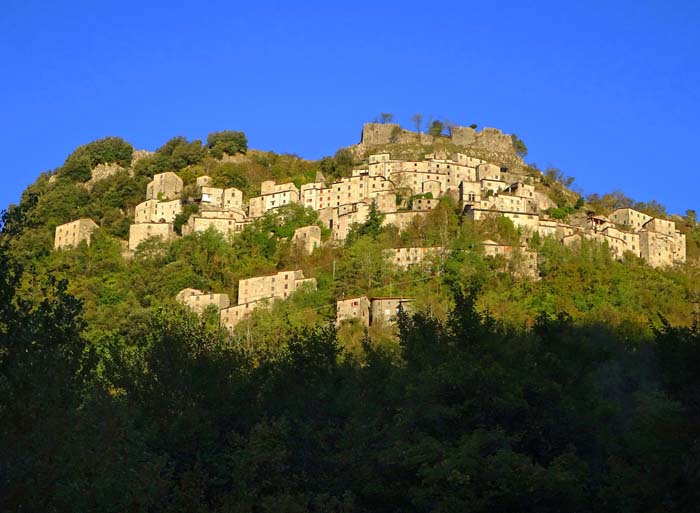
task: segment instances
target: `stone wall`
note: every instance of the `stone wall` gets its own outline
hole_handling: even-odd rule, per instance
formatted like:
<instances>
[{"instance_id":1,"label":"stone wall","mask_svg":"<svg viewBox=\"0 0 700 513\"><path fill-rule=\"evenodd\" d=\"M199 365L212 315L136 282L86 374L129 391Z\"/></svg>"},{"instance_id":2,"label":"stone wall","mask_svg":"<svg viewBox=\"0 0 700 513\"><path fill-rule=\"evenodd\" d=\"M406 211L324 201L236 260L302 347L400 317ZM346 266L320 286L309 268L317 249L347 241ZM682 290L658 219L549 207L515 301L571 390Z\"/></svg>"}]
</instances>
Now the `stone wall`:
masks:
<instances>
[{"instance_id":1,"label":"stone wall","mask_svg":"<svg viewBox=\"0 0 700 513\"><path fill-rule=\"evenodd\" d=\"M411 131L401 128L399 124L389 123L385 124L375 123L365 123L363 127L360 145L366 148L389 144L405 144L418 143L429 146L435 142L435 138L430 135ZM453 126L451 133L450 141L457 146L481 148L497 152L514 154L511 136L495 128L484 128L478 132L471 127Z\"/></svg>"},{"instance_id":2,"label":"stone wall","mask_svg":"<svg viewBox=\"0 0 700 513\"><path fill-rule=\"evenodd\" d=\"M90 244L91 234L98 226L92 219L84 218L72 222L57 226L55 232L54 249L60 249L79 245L81 241L86 241L88 245Z\"/></svg>"}]
</instances>

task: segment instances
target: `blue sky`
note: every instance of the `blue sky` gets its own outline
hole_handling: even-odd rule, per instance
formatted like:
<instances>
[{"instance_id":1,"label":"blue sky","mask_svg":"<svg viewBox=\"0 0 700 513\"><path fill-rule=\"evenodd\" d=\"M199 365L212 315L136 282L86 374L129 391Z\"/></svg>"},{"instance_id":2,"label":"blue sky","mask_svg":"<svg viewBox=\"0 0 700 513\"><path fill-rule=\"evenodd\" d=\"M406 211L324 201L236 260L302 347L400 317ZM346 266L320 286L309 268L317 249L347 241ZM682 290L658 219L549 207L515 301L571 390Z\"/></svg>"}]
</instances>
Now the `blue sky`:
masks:
<instances>
[{"instance_id":1,"label":"blue sky","mask_svg":"<svg viewBox=\"0 0 700 513\"><path fill-rule=\"evenodd\" d=\"M271 2L91 1L5 0L0 18L0 54L4 76L0 83L0 150L2 154L0 208L17 201L22 190L42 171L58 167L76 146L109 135L122 136L137 148L154 149L176 134L199 139L219 129L245 130L251 147L315 158L334 153L337 148L358 142L362 124L387 111L408 128L415 112L467 125L490 126L517 133L530 148L529 162L561 168L585 194L621 190L637 200L660 200L672 213L700 208L695 185L699 184L697 130L700 110L700 2L681 1L475 2Z\"/></svg>"}]
</instances>

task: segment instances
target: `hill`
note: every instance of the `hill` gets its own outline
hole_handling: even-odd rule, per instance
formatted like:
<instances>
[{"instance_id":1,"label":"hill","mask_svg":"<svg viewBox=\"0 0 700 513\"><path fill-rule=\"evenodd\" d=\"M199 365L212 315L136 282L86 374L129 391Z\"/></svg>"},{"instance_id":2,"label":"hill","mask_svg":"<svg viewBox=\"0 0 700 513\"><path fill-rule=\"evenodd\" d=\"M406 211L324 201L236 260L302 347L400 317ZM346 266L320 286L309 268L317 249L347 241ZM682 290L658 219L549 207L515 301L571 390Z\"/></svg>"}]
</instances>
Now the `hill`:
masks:
<instances>
[{"instance_id":1,"label":"hill","mask_svg":"<svg viewBox=\"0 0 700 513\"><path fill-rule=\"evenodd\" d=\"M525 164L525 142L494 129L430 125L427 135L387 123L365 124L361 141L319 161L249 149L244 132L214 132L204 142L175 137L153 152L139 151L115 136L78 147L58 169L40 176L3 218L0 245L0 502L2 510L161 511L690 511L696 503L698 475L698 329L700 229L694 215L669 216L659 204L639 204L619 193L581 197L561 171Z\"/></svg>"}]
</instances>

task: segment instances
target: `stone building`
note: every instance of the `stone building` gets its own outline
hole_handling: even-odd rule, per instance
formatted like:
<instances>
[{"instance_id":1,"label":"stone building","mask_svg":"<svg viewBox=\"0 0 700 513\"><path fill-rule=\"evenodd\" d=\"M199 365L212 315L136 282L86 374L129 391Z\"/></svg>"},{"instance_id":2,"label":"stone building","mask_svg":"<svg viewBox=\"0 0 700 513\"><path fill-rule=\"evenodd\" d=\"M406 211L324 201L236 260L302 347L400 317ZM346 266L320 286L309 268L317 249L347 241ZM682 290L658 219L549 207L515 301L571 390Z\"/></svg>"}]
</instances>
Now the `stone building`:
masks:
<instances>
[{"instance_id":1,"label":"stone building","mask_svg":"<svg viewBox=\"0 0 700 513\"><path fill-rule=\"evenodd\" d=\"M311 254L315 248L321 247L321 230L319 226L313 225L310 226L302 227L295 230L293 238L293 242L301 246L306 254Z\"/></svg>"},{"instance_id":2,"label":"stone building","mask_svg":"<svg viewBox=\"0 0 700 513\"><path fill-rule=\"evenodd\" d=\"M614 211L610 216L610 220L623 228L623 230L617 230L616 235L626 241L629 239L630 250L645 260L653 267L666 267L686 260L686 237L676 229L674 222L666 219L655 218L631 208L622 208ZM633 249L638 236L638 250Z\"/></svg>"},{"instance_id":3,"label":"stone building","mask_svg":"<svg viewBox=\"0 0 700 513\"><path fill-rule=\"evenodd\" d=\"M386 257L396 266L406 269L411 266L420 265L426 263L430 260L434 260L444 252L444 247L406 247L389 249L385 251Z\"/></svg>"},{"instance_id":4,"label":"stone building","mask_svg":"<svg viewBox=\"0 0 700 513\"><path fill-rule=\"evenodd\" d=\"M502 172L500 166L495 165L490 163L482 163L477 166L477 178L479 181L486 180L502 181Z\"/></svg>"},{"instance_id":5,"label":"stone building","mask_svg":"<svg viewBox=\"0 0 700 513\"><path fill-rule=\"evenodd\" d=\"M508 271L517 276L535 279L539 277L538 262L538 257L537 252L528 250L526 246L513 247L513 246L497 243L491 240L487 240L482 243L484 250L484 254L489 257L502 257L504 262L504 270Z\"/></svg>"},{"instance_id":6,"label":"stone building","mask_svg":"<svg viewBox=\"0 0 700 513\"><path fill-rule=\"evenodd\" d=\"M515 227L520 229L526 234L537 232L540 224L540 219L538 215L533 213L528 213L505 211L501 211L493 209L487 209L466 205L464 213L466 217L475 221L480 221L495 216L503 216L511 219Z\"/></svg>"},{"instance_id":7,"label":"stone building","mask_svg":"<svg viewBox=\"0 0 700 513\"><path fill-rule=\"evenodd\" d=\"M302 186L301 191L301 201L303 205L314 210L319 210L330 207L337 207L362 202L368 202L374 199L380 210L395 208L396 202L393 183L382 176L371 176L365 172L351 177L344 178L327 186L322 182L316 182Z\"/></svg>"},{"instance_id":8,"label":"stone building","mask_svg":"<svg viewBox=\"0 0 700 513\"><path fill-rule=\"evenodd\" d=\"M167 241L174 239L176 235L172 224L168 223L142 223L138 224L134 224L130 226L129 243L129 249L133 251L144 241L153 237L157 237Z\"/></svg>"},{"instance_id":9,"label":"stone building","mask_svg":"<svg viewBox=\"0 0 700 513\"><path fill-rule=\"evenodd\" d=\"M142 223L173 223L177 215L182 212L182 208L180 200L175 200L167 202L162 202L152 199L139 204L135 208L135 221L137 224Z\"/></svg>"},{"instance_id":10,"label":"stone building","mask_svg":"<svg viewBox=\"0 0 700 513\"><path fill-rule=\"evenodd\" d=\"M147 199L164 200L170 200L178 198L183 188L183 182L178 175L172 172L167 172L154 175L153 179L147 186Z\"/></svg>"},{"instance_id":11,"label":"stone building","mask_svg":"<svg viewBox=\"0 0 700 513\"><path fill-rule=\"evenodd\" d=\"M429 198L419 197L411 199L411 210L416 211L427 211L432 210L438 206L440 200L435 198Z\"/></svg>"},{"instance_id":12,"label":"stone building","mask_svg":"<svg viewBox=\"0 0 700 513\"><path fill-rule=\"evenodd\" d=\"M273 181L266 181L261 184L261 196L250 198L249 203L249 217L254 218L263 216L268 211L293 203L298 203L300 199L299 189L293 183L277 184Z\"/></svg>"},{"instance_id":13,"label":"stone building","mask_svg":"<svg viewBox=\"0 0 700 513\"><path fill-rule=\"evenodd\" d=\"M541 238L552 237L557 238L555 239L560 240L574 233L574 227L553 219L545 219L539 218L537 225L536 231Z\"/></svg>"},{"instance_id":14,"label":"stone building","mask_svg":"<svg viewBox=\"0 0 700 513\"><path fill-rule=\"evenodd\" d=\"M227 309L230 305L229 296L226 294L222 294L206 293L196 289L187 288L181 291L176 295L176 300L184 304L197 313L200 314L210 306L214 306L218 310Z\"/></svg>"},{"instance_id":15,"label":"stone building","mask_svg":"<svg viewBox=\"0 0 700 513\"><path fill-rule=\"evenodd\" d=\"M183 235L188 235L195 232L203 232L211 228L226 236L234 234L243 230L251 221L247 219L242 210L229 209L231 210L215 210L203 211L198 214L190 216L187 222L182 228Z\"/></svg>"},{"instance_id":16,"label":"stone building","mask_svg":"<svg viewBox=\"0 0 700 513\"><path fill-rule=\"evenodd\" d=\"M359 202L351 205L344 205L343 207L331 209L334 215L330 219L330 227L333 231L333 240L342 241L346 239L353 225L358 224L365 223L369 217L370 206L363 202Z\"/></svg>"},{"instance_id":17,"label":"stone building","mask_svg":"<svg viewBox=\"0 0 700 513\"><path fill-rule=\"evenodd\" d=\"M371 301L371 324L375 324L377 322L382 322L391 324L395 322L400 308L406 311L410 311L412 303L416 300L412 298L400 297L374 297Z\"/></svg>"},{"instance_id":18,"label":"stone building","mask_svg":"<svg viewBox=\"0 0 700 513\"><path fill-rule=\"evenodd\" d=\"M243 206L243 198L242 191L236 188L221 189L207 186L202 186L201 191L202 195L200 205L201 210L242 210Z\"/></svg>"},{"instance_id":19,"label":"stone building","mask_svg":"<svg viewBox=\"0 0 700 513\"><path fill-rule=\"evenodd\" d=\"M248 303L240 304L223 309L220 312L220 325L230 330L234 328L240 321L252 314L255 309L268 307L270 306L270 302L266 300L257 301Z\"/></svg>"},{"instance_id":20,"label":"stone building","mask_svg":"<svg viewBox=\"0 0 700 513\"><path fill-rule=\"evenodd\" d=\"M307 285L315 288L316 282L315 278L304 278L303 271L299 270L293 271L282 271L272 275L250 278L239 281L238 298L238 304L250 303L264 299L277 298L284 299L303 286Z\"/></svg>"},{"instance_id":21,"label":"stone building","mask_svg":"<svg viewBox=\"0 0 700 513\"><path fill-rule=\"evenodd\" d=\"M382 222L382 226L387 226L392 225L397 227L401 231L405 230L413 221L417 217L426 215L426 212L422 211L398 211L394 212L391 212L384 214L384 218Z\"/></svg>"},{"instance_id":22,"label":"stone building","mask_svg":"<svg viewBox=\"0 0 700 513\"><path fill-rule=\"evenodd\" d=\"M614 211L610 215L610 220L616 224L626 227L636 231L640 230L646 223L652 219L652 217L648 215L631 208L621 208Z\"/></svg>"},{"instance_id":23,"label":"stone building","mask_svg":"<svg viewBox=\"0 0 700 513\"><path fill-rule=\"evenodd\" d=\"M257 308L270 306L273 299L285 299L294 292L305 287L316 288L316 278L304 278L302 270L279 272L273 275L250 278L239 281L238 294L238 304L221 310L220 315L220 324L229 329L233 329L237 323L249 315Z\"/></svg>"},{"instance_id":24,"label":"stone building","mask_svg":"<svg viewBox=\"0 0 700 513\"><path fill-rule=\"evenodd\" d=\"M680 255L680 250L676 246L676 242L673 236L643 228L639 232L641 257L649 263L653 267L667 267L671 266L676 262L675 258ZM685 258L685 252L683 248L682 255L683 261ZM682 247L685 248L685 243Z\"/></svg>"},{"instance_id":25,"label":"stone building","mask_svg":"<svg viewBox=\"0 0 700 513\"><path fill-rule=\"evenodd\" d=\"M88 218L78 219L78 220L63 224L56 227L55 232L54 249L61 249L69 247L74 247L79 245L81 241L85 241L89 246L91 239L91 234L99 227L95 222Z\"/></svg>"},{"instance_id":26,"label":"stone building","mask_svg":"<svg viewBox=\"0 0 700 513\"><path fill-rule=\"evenodd\" d=\"M336 323L339 324L343 321L353 319L359 319L364 326L370 326L370 302L366 296L355 297L336 301Z\"/></svg>"},{"instance_id":27,"label":"stone building","mask_svg":"<svg viewBox=\"0 0 700 513\"><path fill-rule=\"evenodd\" d=\"M196 185L200 190L201 191L201 188L211 186L212 182L212 178L211 177L207 175L202 175L204 176L197 177L196 180Z\"/></svg>"},{"instance_id":28,"label":"stone building","mask_svg":"<svg viewBox=\"0 0 700 513\"><path fill-rule=\"evenodd\" d=\"M488 209L506 212L523 213L537 213L531 202L527 198L504 194L497 194L483 198L483 199L474 206L483 209Z\"/></svg>"}]
</instances>

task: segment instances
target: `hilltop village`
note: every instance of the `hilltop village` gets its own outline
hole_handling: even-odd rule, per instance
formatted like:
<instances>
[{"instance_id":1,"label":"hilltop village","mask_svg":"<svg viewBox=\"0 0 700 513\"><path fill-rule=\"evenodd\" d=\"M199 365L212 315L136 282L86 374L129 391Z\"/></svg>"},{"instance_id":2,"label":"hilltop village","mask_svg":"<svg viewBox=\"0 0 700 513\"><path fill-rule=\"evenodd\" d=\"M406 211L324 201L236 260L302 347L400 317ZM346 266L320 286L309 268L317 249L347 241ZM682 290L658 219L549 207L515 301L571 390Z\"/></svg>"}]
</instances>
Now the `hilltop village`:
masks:
<instances>
[{"instance_id":1,"label":"hilltop village","mask_svg":"<svg viewBox=\"0 0 700 513\"><path fill-rule=\"evenodd\" d=\"M442 198L450 197L465 217L477 221L500 216L510 219L521 235L521 246L515 247L484 239L483 250L487 256L518 256L515 273L525 278L535 280L539 277L537 253L527 248L532 237L550 237L569 247L584 239L606 244L614 258L621 259L628 252L647 261L652 267L666 267L686 260L686 240L672 221L653 217L631 208L617 209L607 217L590 213L585 218L565 223L545 213L558 205L537 185L542 178L517 172L518 165L508 166L503 162L517 162L510 137L494 129L475 130L467 127L453 127L452 142L465 151L436 152L412 159L393 155L391 149L373 153L371 149L418 138L420 144L429 144L431 136L402 130L396 125L371 123L364 126L362 141L355 150L368 155L363 165L352 170L351 176L329 181L319 172L313 182L303 184L262 182L259 195L244 200L243 192L236 188L215 188L209 175L197 176L194 184L187 184L174 172L157 173L147 187L146 201L136 206L124 256L131 254L145 241L154 237L167 241L178 237L173 224L188 202L195 201L199 208L182 227L182 236L211 229L233 238L257 219L285 205L298 204L317 212L320 224L303 227L295 231L292 241L309 254L323 244L342 244L355 226L367 222L373 213L381 215L383 226L392 225L403 231L416 218L436 208ZM219 309L221 325L231 328L257 308L266 306L276 299L284 300L297 290L316 287L316 279L305 277L302 270L291 269L271 275L250 277L239 282L237 302L233 306L227 294L191 289L181 290L176 299L200 313L210 306ZM336 317L338 322L354 318L369 326L380 318L391 322L399 308L408 308L413 298L360 296L353 298L337 298ZM401 268L421 265L452 249L447 245L430 247L397 247L386 252L386 258ZM58 226L55 232L54 248L61 249L90 241L91 234L99 226L90 219L84 218ZM468 150L475 147L488 150L500 158L479 158ZM195 185L196 197L183 197L186 185ZM322 227L332 235L325 242L322 236Z\"/></svg>"}]
</instances>

